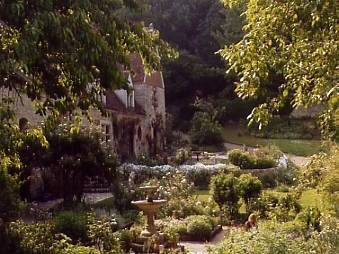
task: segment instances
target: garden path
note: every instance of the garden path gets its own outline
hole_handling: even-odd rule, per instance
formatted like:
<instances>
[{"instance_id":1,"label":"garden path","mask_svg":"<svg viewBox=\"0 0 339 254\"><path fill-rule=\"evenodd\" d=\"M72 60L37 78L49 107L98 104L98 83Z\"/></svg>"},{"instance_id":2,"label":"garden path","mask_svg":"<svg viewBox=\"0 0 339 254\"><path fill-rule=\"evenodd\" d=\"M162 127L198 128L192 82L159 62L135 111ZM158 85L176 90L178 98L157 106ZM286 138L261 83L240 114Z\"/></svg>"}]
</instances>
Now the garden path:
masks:
<instances>
[{"instance_id":1,"label":"garden path","mask_svg":"<svg viewBox=\"0 0 339 254\"><path fill-rule=\"evenodd\" d=\"M107 199L113 196L111 192L107 192L109 193L85 193L84 195L84 199L86 203L90 204L94 204L106 199Z\"/></svg>"},{"instance_id":2,"label":"garden path","mask_svg":"<svg viewBox=\"0 0 339 254\"><path fill-rule=\"evenodd\" d=\"M186 249L192 254L204 254L208 253L207 251L208 247L212 247L221 243L229 229L228 227L223 227L223 229L221 232L214 236L214 238L209 242L196 242L190 241L180 242L181 245L185 246Z\"/></svg>"}]
</instances>

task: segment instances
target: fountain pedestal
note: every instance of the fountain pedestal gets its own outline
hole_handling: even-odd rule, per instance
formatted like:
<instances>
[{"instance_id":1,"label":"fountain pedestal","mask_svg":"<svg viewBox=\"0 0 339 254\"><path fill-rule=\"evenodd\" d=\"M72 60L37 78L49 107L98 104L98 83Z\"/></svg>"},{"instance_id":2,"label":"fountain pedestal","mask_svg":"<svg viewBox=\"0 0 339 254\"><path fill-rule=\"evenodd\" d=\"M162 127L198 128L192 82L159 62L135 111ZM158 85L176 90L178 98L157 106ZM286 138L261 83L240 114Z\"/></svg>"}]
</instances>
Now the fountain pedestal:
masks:
<instances>
[{"instance_id":1,"label":"fountain pedestal","mask_svg":"<svg viewBox=\"0 0 339 254\"><path fill-rule=\"evenodd\" d=\"M156 233L156 228L154 222L154 220L156 213L162 205L163 205L168 201L164 200L153 200L153 198L151 194L152 190L154 192L157 188L157 186L146 186L144 187L140 187L140 189L145 191L147 194L146 200L132 201L132 204L137 206L139 209L143 211L147 219L145 229L142 231L141 236L144 237L149 237Z\"/></svg>"}]
</instances>

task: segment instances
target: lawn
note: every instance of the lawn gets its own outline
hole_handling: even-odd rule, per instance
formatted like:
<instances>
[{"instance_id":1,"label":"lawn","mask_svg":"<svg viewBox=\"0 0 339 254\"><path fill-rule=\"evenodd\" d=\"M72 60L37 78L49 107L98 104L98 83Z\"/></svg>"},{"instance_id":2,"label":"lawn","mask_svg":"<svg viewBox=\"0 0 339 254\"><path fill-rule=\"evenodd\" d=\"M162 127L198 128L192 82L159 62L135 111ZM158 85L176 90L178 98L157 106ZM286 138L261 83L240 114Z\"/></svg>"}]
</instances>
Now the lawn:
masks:
<instances>
[{"instance_id":1,"label":"lawn","mask_svg":"<svg viewBox=\"0 0 339 254\"><path fill-rule=\"evenodd\" d=\"M317 190L315 189L310 189L303 192L299 201L303 208L310 207L316 207L320 209L320 210L324 209L323 204L324 206L323 198L321 194L322 193L317 192Z\"/></svg>"},{"instance_id":2,"label":"lawn","mask_svg":"<svg viewBox=\"0 0 339 254\"><path fill-rule=\"evenodd\" d=\"M198 190L194 192L194 194L200 202L201 201L205 201L207 202L209 198L210 197L212 196L210 195L209 190Z\"/></svg>"},{"instance_id":3,"label":"lawn","mask_svg":"<svg viewBox=\"0 0 339 254\"><path fill-rule=\"evenodd\" d=\"M256 147L254 146L274 145L280 148L283 152L299 156L310 156L314 154L319 153L322 149L320 140L311 140L289 139L267 139L259 138L246 134L246 130L244 128L232 126L224 126L224 137L226 142L243 145L252 146Z\"/></svg>"},{"instance_id":4,"label":"lawn","mask_svg":"<svg viewBox=\"0 0 339 254\"><path fill-rule=\"evenodd\" d=\"M318 193L316 189L310 189L303 192L300 199L300 203L303 208L312 207L316 207L320 209L321 210L325 209L325 207L323 207L324 202L322 202L322 198L321 193ZM208 201L208 200L211 196L209 192L209 190L198 190L194 192L194 194L200 202L201 201ZM280 196L287 195L287 192L282 192L278 191L275 189L267 189L263 191L269 193L270 193L276 196ZM240 213L245 213L245 206L242 202L240 209Z\"/></svg>"}]
</instances>

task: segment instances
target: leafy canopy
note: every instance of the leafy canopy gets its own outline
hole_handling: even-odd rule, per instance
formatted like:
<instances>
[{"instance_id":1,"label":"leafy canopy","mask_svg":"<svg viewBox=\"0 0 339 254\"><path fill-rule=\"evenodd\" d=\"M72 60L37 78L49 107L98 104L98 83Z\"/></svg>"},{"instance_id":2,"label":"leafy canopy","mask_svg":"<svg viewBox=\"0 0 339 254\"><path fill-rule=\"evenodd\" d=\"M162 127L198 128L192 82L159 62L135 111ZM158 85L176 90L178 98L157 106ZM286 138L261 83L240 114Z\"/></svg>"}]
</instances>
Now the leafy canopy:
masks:
<instances>
[{"instance_id":1,"label":"leafy canopy","mask_svg":"<svg viewBox=\"0 0 339 254\"><path fill-rule=\"evenodd\" d=\"M267 124L271 116L289 103L295 108L300 106L307 107L319 104L325 105L325 109L321 118L324 134L328 134L333 129L338 103L337 66L338 46L337 27L338 15L336 11L336 0L321 0L317 1L303 0L284 0L278 1L262 0L258 1L248 0L224 0L225 5L237 6L245 10L243 14L246 18L247 23L243 28L245 35L240 42L226 47L219 52L228 61L230 66L229 70L237 73L240 79L237 85L236 91L241 98L265 96L267 100L253 110L249 117L251 123L260 123L259 128Z\"/></svg>"},{"instance_id":2,"label":"leafy canopy","mask_svg":"<svg viewBox=\"0 0 339 254\"><path fill-rule=\"evenodd\" d=\"M122 87L126 82L120 70L122 65L129 66L128 55L132 52L140 52L148 67L157 68L159 64L160 58L158 54L170 54L164 42L160 40L157 32L146 31L141 23L130 23L120 10L128 8L137 8L136 1L132 0L109 0L97 1L93 0L81 1L65 1L59 0L37 1L5 0L0 2L0 87L6 87L27 94L30 99L39 101L39 112L43 114L48 110L59 112L71 111L78 107L83 110L87 110L91 105L100 106L97 95L101 93L106 89Z\"/></svg>"}]
</instances>

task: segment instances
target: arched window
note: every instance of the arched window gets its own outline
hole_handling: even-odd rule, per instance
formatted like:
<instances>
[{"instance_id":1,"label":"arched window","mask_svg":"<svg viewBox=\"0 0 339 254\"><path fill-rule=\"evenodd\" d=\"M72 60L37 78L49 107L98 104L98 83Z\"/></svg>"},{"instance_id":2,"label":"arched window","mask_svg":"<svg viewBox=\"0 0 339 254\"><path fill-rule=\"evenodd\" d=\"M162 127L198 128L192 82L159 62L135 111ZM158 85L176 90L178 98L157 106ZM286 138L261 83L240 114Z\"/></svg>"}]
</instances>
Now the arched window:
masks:
<instances>
[{"instance_id":1,"label":"arched window","mask_svg":"<svg viewBox=\"0 0 339 254\"><path fill-rule=\"evenodd\" d=\"M142 135L142 131L140 126L139 125L137 136L138 134L138 138L141 139Z\"/></svg>"}]
</instances>

